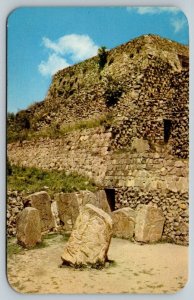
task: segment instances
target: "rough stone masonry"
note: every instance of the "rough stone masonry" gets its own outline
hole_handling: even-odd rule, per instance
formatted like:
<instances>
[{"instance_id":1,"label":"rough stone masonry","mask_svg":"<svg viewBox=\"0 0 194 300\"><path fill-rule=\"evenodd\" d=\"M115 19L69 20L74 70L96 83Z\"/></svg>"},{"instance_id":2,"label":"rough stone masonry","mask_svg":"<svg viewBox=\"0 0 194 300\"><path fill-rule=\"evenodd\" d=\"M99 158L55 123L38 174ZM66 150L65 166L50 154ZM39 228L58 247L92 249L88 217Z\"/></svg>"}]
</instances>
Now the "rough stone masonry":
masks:
<instances>
[{"instance_id":1,"label":"rough stone masonry","mask_svg":"<svg viewBox=\"0 0 194 300\"><path fill-rule=\"evenodd\" d=\"M164 226L163 239L180 244L188 244L189 239L188 234L188 159L189 143L188 136L189 114L188 108L189 102L189 51L188 47L154 35L144 35L107 52L107 62L101 71L98 66L98 57L92 58L81 63L60 71L54 76L47 96L43 102L33 105L24 112L30 118L33 130L40 132L53 124L57 124L56 129L82 121L101 120L103 116L108 122L99 122L97 126L82 129L78 127L73 131L65 133L56 139L42 137L32 140L19 141L8 145L8 153L11 163L27 166L34 166L45 169L64 169L70 172L75 171L94 179L97 185L107 190L115 190L109 200L113 202L114 209L125 207L135 208L140 204L156 203L162 210L166 220Z\"/></svg>"}]
</instances>

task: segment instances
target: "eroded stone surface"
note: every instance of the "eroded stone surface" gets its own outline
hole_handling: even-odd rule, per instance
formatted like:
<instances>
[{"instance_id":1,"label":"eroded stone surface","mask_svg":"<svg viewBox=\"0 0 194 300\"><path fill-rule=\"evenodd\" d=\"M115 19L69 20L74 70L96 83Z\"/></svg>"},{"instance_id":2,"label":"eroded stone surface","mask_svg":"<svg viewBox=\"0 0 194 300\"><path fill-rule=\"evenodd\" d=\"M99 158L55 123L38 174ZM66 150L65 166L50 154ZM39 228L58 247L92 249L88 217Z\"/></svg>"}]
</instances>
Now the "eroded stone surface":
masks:
<instances>
[{"instance_id":1,"label":"eroded stone surface","mask_svg":"<svg viewBox=\"0 0 194 300\"><path fill-rule=\"evenodd\" d=\"M77 195L76 193L60 193L56 194L56 200L58 212L59 219L62 221L63 225L63 229L66 231L71 231L78 215L79 213L79 206L78 202Z\"/></svg>"},{"instance_id":2,"label":"eroded stone surface","mask_svg":"<svg viewBox=\"0 0 194 300\"><path fill-rule=\"evenodd\" d=\"M51 211L54 218L54 220L55 228L57 229L60 224L60 221L58 213L57 202L55 201L54 200L51 204Z\"/></svg>"},{"instance_id":3,"label":"eroded stone surface","mask_svg":"<svg viewBox=\"0 0 194 300\"><path fill-rule=\"evenodd\" d=\"M156 242L160 240L161 239L165 220L163 213L161 209L154 205L141 205L137 210L136 222L135 229L135 239L136 241L147 242Z\"/></svg>"},{"instance_id":4,"label":"eroded stone surface","mask_svg":"<svg viewBox=\"0 0 194 300\"><path fill-rule=\"evenodd\" d=\"M130 239L132 238L134 234L135 222L136 216L136 212L132 209L128 207L124 208L122 208L117 210L112 213L113 225L113 235L116 237Z\"/></svg>"},{"instance_id":5,"label":"eroded stone surface","mask_svg":"<svg viewBox=\"0 0 194 300\"><path fill-rule=\"evenodd\" d=\"M77 192L69 193L62 193L56 194L55 198L56 200L58 212L59 219L61 220L64 225L63 224L63 229L66 231L71 231L74 225L80 211L82 207L86 205L87 204L91 204L97 207L102 209L108 213L111 213L110 208L106 198L106 194L105 191L101 190L94 193L90 191L86 190Z\"/></svg>"},{"instance_id":6,"label":"eroded stone surface","mask_svg":"<svg viewBox=\"0 0 194 300\"><path fill-rule=\"evenodd\" d=\"M99 190L95 192L95 194L97 198L97 207L101 208L103 210L109 214L111 214L111 210L107 199L106 192L103 190Z\"/></svg>"},{"instance_id":7,"label":"eroded stone surface","mask_svg":"<svg viewBox=\"0 0 194 300\"><path fill-rule=\"evenodd\" d=\"M31 248L35 246L37 243L41 242L41 225L39 212L37 209L30 207L25 207L23 211L19 213L17 221L16 232L17 239L20 244L27 248Z\"/></svg>"},{"instance_id":8,"label":"eroded stone surface","mask_svg":"<svg viewBox=\"0 0 194 300\"><path fill-rule=\"evenodd\" d=\"M112 234L112 219L107 213L91 204L88 204L82 208L78 217L77 218L74 228L68 241L65 247L64 252L62 256L63 264L75 266L84 266L91 265L95 267L96 265L104 266L107 259L107 254Z\"/></svg>"},{"instance_id":9,"label":"eroded stone surface","mask_svg":"<svg viewBox=\"0 0 194 300\"><path fill-rule=\"evenodd\" d=\"M29 195L24 201L24 206L30 206L35 208L38 209L38 210L40 214L41 224L41 228L42 232L47 231L53 228L54 228L55 224L54 222L54 218L51 211L51 201L50 197L47 192L43 191Z\"/></svg>"},{"instance_id":10,"label":"eroded stone surface","mask_svg":"<svg viewBox=\"0 0 194 300\"><path fill-rule=\"evenodd\" d=\"M78 191L80 192L76 193L79 206L80 207L81 207L87 204L92 204L96 206L98 206L97 199L95 195L95 194L90 191L86 190L82 190L84 191Z\"/></svg>"}]
</instances>

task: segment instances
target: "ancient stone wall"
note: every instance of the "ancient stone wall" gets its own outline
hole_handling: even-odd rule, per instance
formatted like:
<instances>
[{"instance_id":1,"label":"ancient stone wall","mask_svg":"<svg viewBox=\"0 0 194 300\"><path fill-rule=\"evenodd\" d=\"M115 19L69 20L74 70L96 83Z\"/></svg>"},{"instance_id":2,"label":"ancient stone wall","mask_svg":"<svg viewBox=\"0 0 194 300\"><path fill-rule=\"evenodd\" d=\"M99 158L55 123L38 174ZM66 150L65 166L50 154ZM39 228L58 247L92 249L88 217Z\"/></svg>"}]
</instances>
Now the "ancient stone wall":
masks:
<instances>
[{"instance_id":1,"label":"ancient stone wall","mask_svg":"<svg viewBox=\"0 0 194 300\"><path fill-rule=\"evenodd\" d=\"M130 153L112 154L112 155L108 164L105 178L103 183L107 186L118 187L131 187L148 191L158 190L162 191L167 189L173 192L179 192L184 193L188 191L188 160L180 160L173 156L165 153L157 152L153 152L147 148L147 151L140 153Z\"/></svg>"},{"instance_id":2,"label":"ancient stone wall","mask_svg":"<svg viewBox=\"0 0 194 300\"><path fill-rule=\"evenodd\" d=\"M123 207L130 207L134 209L140 204L144 204L153 203L158 205L163 211L165 218L164 230L163 232L162 239L165 241L174 242L180 244L187 245L189 242L189 205L188 192L174 192L167 190L159 190L146 191L143 189L124 187L120 188L116 188L116 209Z\"/></svg>"},{"instance_id":3,"label":"ancient stone wall","mask_svg":"<svg viewBox=\"0 0 194 300\"><path fill-rule=\"evenodd\" d=\"M109 154L108 148L109 148L111 133L106 131L102 128L93 129L80 131L79 130L65 135L64 138L56 139L42 138L38 140L19 142L8 145L8 150L9 158L12 164L27 166L32 166L44 169L68 170L66 172L77 172L90 178L93 178L97 184L102 184L106 171L107 157Z\"/></svg>"},{"instance_id":4,"label":"ancient stone wall","mask_svg":"<svg viewBox=\"0 0 194 300\"><path fill-rule=\"evenodd\" d=\"M96 183L105 188L112 188L116 190L115 205L115 209L128 206L135 209L139 203L146 204L150 202L156 203L163 211L166 218L164 228L163 239L181 244L188 244L188 159L180 159L166 152L164 148L157 152L149 147L148 142L142 139L134 139L132 145L131 152L121 153L115 153L108 150L111 134L106 132L101 128L88 132L86 129L82 134L77 132L65 139L53 140L28 141L15 145L9 145L9 156L12 163L23 165L34 166L45 169L65 169L70 172L75 171L93 178Z\"/></svg>"},{"instance_id":5,"label":"ancient stone wall","mask_svg":"<svg viewBox=\"0 0 194 300\"><path fill-rule=\"evenodd\" d=\"M180 243L188 243L188 189L189 113L188 109L189 87L189 62L188 47L154 36L144 36L107 52L107 62L103 69L99 71L98 56L81 63L58 72L54 77L46 99L42 103L34 105L26 111L29 115L32 125L31 130L39 131L43 128L56 124L60 127L81 120L97 118L108 113L112 116L111 122L101 127L73 131L55 139L45 138L8 144L8 155L11 163L27 166L34 166L45 169L64 169L68 172L77 172L94 179L97 184L103 187L115 189L116 193L116 208L127 206L136 207L138 203L147 203L151 201L156 201L168 218L164 226L164 237ZM176 212L180 212L179 217L174 212L174 207Z\"/></svg>"},{"instance_id":6,"label":"ancient stone wall","mask_svg":"<svg viewBox=\"0 0 194 300\"><path fill-rule=\"evenodd\" d=\"M152 146L156 143L162 146L165 144L171 145L170 153L181 158L188 158L188 125L189 121L188 100L189 89L188 91L189 78L188 69L173 70L171 66L157 57L149 55L148 66L139 76L139 80L136 84L128 82L131 87L125 94L118 104L117 107L118 120L117 124L113 126L112 131L114 137L112 147L115 149L129 148L134 137L146 139Z\"/></svg>"}]
</instances>

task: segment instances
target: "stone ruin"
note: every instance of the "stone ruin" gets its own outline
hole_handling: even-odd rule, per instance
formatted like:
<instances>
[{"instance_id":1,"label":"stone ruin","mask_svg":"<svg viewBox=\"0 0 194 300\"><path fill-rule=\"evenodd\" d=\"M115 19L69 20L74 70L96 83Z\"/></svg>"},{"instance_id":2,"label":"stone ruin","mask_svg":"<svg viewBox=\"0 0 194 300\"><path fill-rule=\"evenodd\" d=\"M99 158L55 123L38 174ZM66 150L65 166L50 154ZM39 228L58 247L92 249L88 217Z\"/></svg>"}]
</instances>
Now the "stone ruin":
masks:
<instances>
[{"instance_id":1,"label":"stone ruin","mask_svg":"<svg viewBox=\"0 0 194 300\"><path fill-rule=\"evenodd\" d=\"M188 47L154 35L145 35L107 52L107 62L100 72L98 66L98 57L92 58L81 63L57 72L54 77L46 98L40 103L33 105L25 111L19 112L17 117L24 113L30 119L32 126L31 131L40 131L50 128L51 124L57 124L56 130L79 122L98 121L99 126L79 128L54 138L48 137L40 137L39 139L19 141L8 144L8 155L11 162L17 165L30 166L46 169L66 170L70 172L78 172L91 178L101 189L105 189L112 210L129 207L135 210L140 203L146 205L150 203L161 208L165 218L162 239L179 244L188 245L189 239L188 225L189 221L188 184L188 169L189 141L188 137L189 119L188 103L189 95L189 51ZM14 225L14 220L10 214L10 224ZM10 199L8 206L13 210L13 206Z\"/></svg>"},{"instance_id":2,"label":"stone ruin","mask_svg":"<svg viewBox=\"0 0 194 300\"><path fill-rule=\"evenodd\" d=\"M126 207L114 211L112 212L113 226L113 236L120 238L131 239L133 238L134 234L135 225L136 219L136 212L132 209L130 207Z\"/></svg>"},{"instance_id":3,"label":"stone ruin","mask_svg":"<svg viewBox=\"0 0 194 300\"><path fill-rule=\"evenodd\" d=\"M58 214L59 222L61 222L64 230L67 231L71 231L79 214L81 209L87 204L92 204L101 209L109 214L111 213L111 209L110 208L107 200L105 191L101 190L99 190L95 193L93 193L89 191L82 191L71 193L59 193L55 195L56 206L58 211Z\"/></svg>"},{"instance_id":4,"label":"stone ruin","mask_svg":"<svg viewBox=\"0 0 194 300\"><path fill-rule=\"evenodd\" d=\"M36 244L41 242L41 222L39 212L37 209L30 207L26 207L18 216L17 223L16 234L19 245L20 244L26 248L31 248L35 246Z\"/></svg>"},{"instance_id":5,"label":"stone ruin","mask_svg":"<svg viewBox=\"0 0 194 300\"><path fill-rule=\"evenodd\" d=\"M39 211L41 224L41 230L42 232L46 232L54 228L55 224L54 223L54 219L53 215L51 211L51 201L50 197L47 192L43 191L42 191L30 195L24 199L23 204L24 202L24 207L31 207L35 208Z\"/></svg>"},{"instance_id":6,"label":"stone ruin","mask_svg":"<svg viewBox=\"0 0 194 300\"><path fill-rule=\"evenodd\" d=\"M91 204L86 204L81 210L76 220L73 230L69 239L65 247L62 257L63 265L69 265L77 267L90 266L97 268L99 267L103 267L108 259L107 254L109 247L111 239L112 233L112 220L109 214Z\"/></svg>"},{"instance_id":7,"label":"stone ruin","mask_svg":"<svg viewBox=\"0 0 194 300\"><path fill-rule=\"evenodd\" d=\"M18 213L16 221L16 235L18 243L27 249L32 248L41 242L42 237L47 232L52 231L70 233L70 237L65 245L64 251L61 257L62 261L62 266L87 267L102 268L109 261L107 255L112 236L119 238L124 238L133 241L144 243L151 243L161 241L165 219L161 209L151 203L148 205L139 205L135 211L129 207L122 208L111 212L111 211L105 191L100 190L94 193L87 191L82 191L75 193L60 193L55 195L55 201L51 204L49 195L44 191L32 194L24 199L24 208ZM54 215L51 207L55 202L55 210ZM47 231L45 226L52 223L52 226L47 226Z\"/></svg>"},{"instance_id":8,"label":"stone ruin","mask_svg":"<svg viewBox=\"0 0 194 300\"><path fill-rule=\"evenodd\" d=\"M140 205L137 209L136 221L135 228L135 240L139 242L145 242L143 243L149 242L154 243L152 242L157 242L161 239L165 220L162 210L157 207L158 206L148 205Z\"/></svg>"}]
</instances>

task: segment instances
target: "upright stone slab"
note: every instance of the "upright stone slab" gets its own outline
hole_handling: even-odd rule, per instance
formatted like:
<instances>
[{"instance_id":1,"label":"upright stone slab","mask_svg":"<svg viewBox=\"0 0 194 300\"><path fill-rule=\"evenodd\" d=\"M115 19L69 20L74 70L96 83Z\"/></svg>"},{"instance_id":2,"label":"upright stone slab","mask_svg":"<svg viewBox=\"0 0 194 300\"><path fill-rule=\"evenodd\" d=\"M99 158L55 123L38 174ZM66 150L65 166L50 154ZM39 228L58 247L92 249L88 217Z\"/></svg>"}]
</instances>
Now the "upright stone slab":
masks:
<instances>
[{"instance_id":1,"label":"upright stone slab","mask_svg":"<svg viewBox=\"0 0 194 300\"><path fill-rule=\"evenodd\" d=\"M111 212L109 205L107 201L105 192L103 190L95 193L92 192L87 190L77 192L69 193L59 193L55 195L55 198L57 205L59 219L61 220L64 225L63 224L63 229L66 231L70 231L72 230L76 220L82 207L83 207L88 204L92 204L93 205L104 210L105 211L110 214Z\"/></svg>"},{"instance_id":2,"label":"upright stone slab","mask_svg":"<svg viewBox=\"0 0 194 300\"><path fill-rule=\"evenodd\" d=\"M30 206L35 208L38 209L38 210L40 214L41 224L41 228L42 232L50 230L55 227L54 218L51 211L51 201L50 197L47 192L43 191L29 195L24 201L24 206Z\"/></svg>"},{"instance_id":3,"label":"upright stone slab","mask_svg":"<svg viewBox=\"0 0 194 300\"><path fill-rule=\"evenodd\" d=\"M39 211L37 209L30 207L25 207L22 212L18 215L16 227L16 236L19 244L20 244L27 248L31 248L35 246L37 243L41 242L41 227Z\"/></svg>"},{"instance_id":4,"label":"upright stone slab","mask_svg":"<svg viewBox=\"0 0 194 300\"><path fill-rule=\"evenodd\" d=\"M86 204L90 204L94 205L98 207L98 201L96 196L93 192L86 190L82 190L77 193L77 196L79 207L85 206Z\"/></svg>"},{"instance_id":5,"label":"upright stone slab","mask_svg":"<svg viewBox=\"0 0 194 300\"><path fill-rule=\"evenodd\" d=\"M107 199L106 192L103 190L99 190L95 192L95 194L97 198L97 207L101 208L103 210L109 214L111 214L111 210Z\"/></svg>"},{"instance_id":6,"label":"upright stone slab","mask_svg":"<svg viewBox=\"0 0 194 300\"><path fill-rule=\"evenodd\" d=\"M57 202L55 201L54 200L51 204L51 211L54 218L54 222L56 230L58 228L60 224L60 220L58 214Z\"/></svg>"},{"instance_id":7,"label":"upright stone slab","mask_svg":"<svg viewBox=\"0 0 194 300\"><path fill-rule=\"evenodd\" d=\"M94 267L97 266L104 266L107 259L107 254L109 247L111 239L112 233L112 219L107 213L91 204L88 204L82 208L80 213L76 221L74 228L68 241L65 247L62 257L63 264L68 265L75 266L86 266L90 265Z\"/></svg>"},{"instance_id":8,"label":"upright stone slab","mask_svg":"<svg viewBox=\"0 0 194 300\"><path fill-rule=\"evenodd\" d=\"M156 242L160 240L161 239L164 225L165 218L161 209L155 206L151 205L141 205L137 212L135 230L135 239L136 241L145 242Z\"/></svg>"},{"instance_id":9,"label":"upright stone slab","mask_svg":"<svg viewBox=\"0 0 194 300\"><path fill-rule=\"evenodd\" d=\"M71 231L78 215L79 215L79 206L78 202L77 195L76 193L57 193L55 197L57 205L59 219L63 222L63 229L66 231Z\"/></svg>"},{"instance_id":10,"label":"upright stone slab","mask_svg":"<svg viewBox=\"0 0 194 300\"><path fill-rule=\"evenodd\" d=\"M136 212L132 209L128 207L126 207L114 211L112 212L113 226L113 236L121 238L131 239L133 237L134 233L135 226Z\"/></svg>"}]
</instances>

